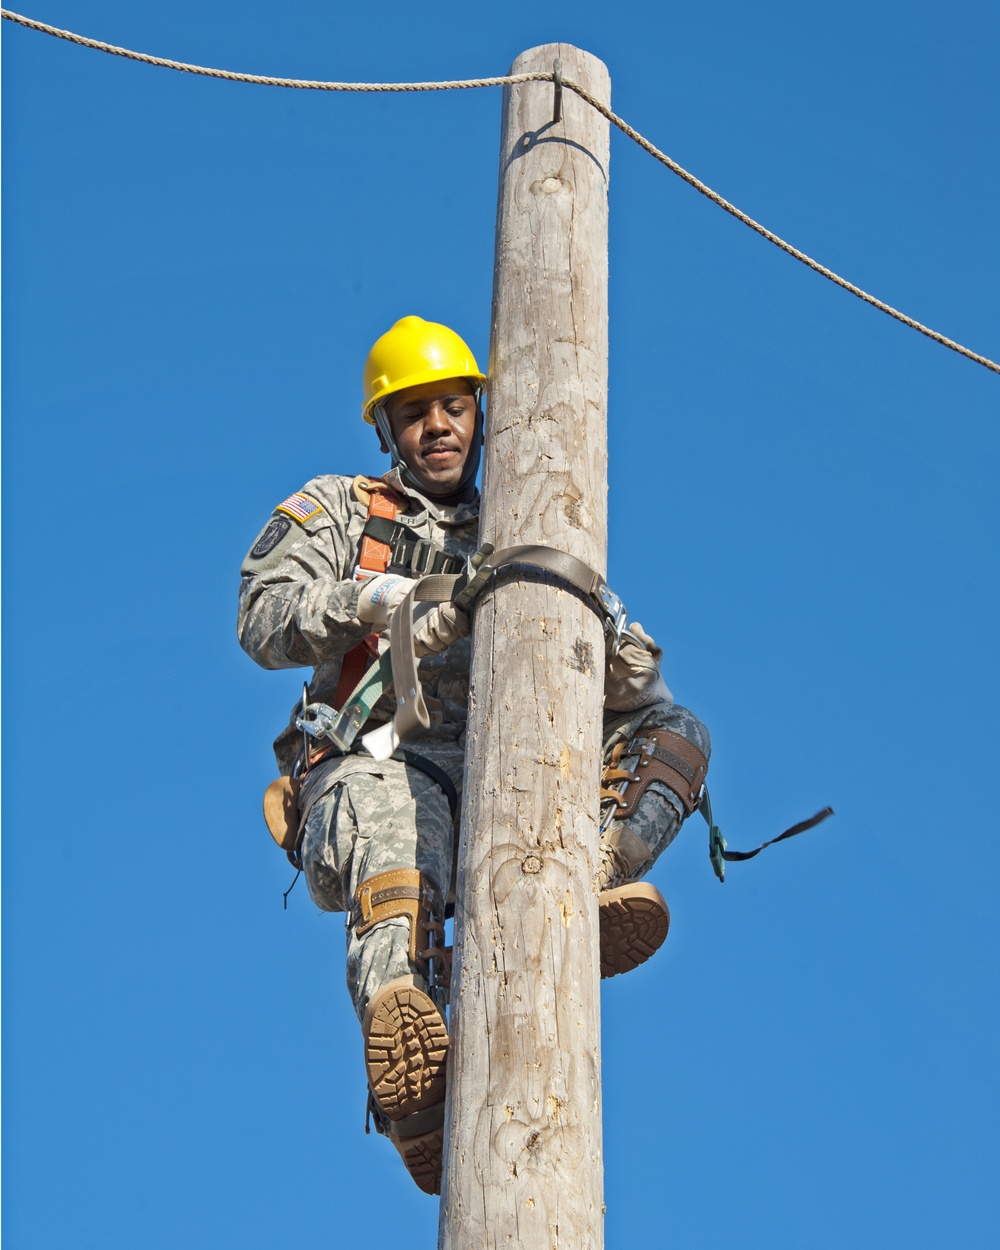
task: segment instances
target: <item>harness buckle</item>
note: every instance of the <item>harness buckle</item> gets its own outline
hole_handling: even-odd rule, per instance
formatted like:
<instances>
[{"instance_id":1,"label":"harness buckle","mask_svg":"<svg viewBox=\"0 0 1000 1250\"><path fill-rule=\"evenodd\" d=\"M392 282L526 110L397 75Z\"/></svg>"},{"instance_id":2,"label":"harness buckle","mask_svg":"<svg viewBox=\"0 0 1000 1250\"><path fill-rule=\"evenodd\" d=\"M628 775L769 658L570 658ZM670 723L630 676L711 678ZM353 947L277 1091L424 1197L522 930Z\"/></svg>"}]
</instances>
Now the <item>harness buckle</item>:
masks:
<instances>
[{"instance_id":1,"label":"harness buckle","mask_svg":"<svg viewBox=\"0 0 1000 1250\"><path fill-rule=\"evenodd\" d=\"M418 577L434 574L439 555L446 556L445 552L430 541L425 539L418 539L413 545L409 563L410 563L411 576Z\"/></svg>"},{"instance_id":2,"label":"harness buckle","mask_svg":"<svg viewBox=\"0 0 1000 1250\"><path fill-rule=\"evenodd\" d=\"M311 737L334 737L334 730L341 714L333 709L329 704L306 704L295 718L295 727Z\"/></svg>"},{"instance_id":3,"label":"harness buckle","mask_svg":"<svg viewBox=\"0 0 1000 1250\"><path fill-rule=\"evenodd\" d=\"M365 722L367 710L359 700L346 704L339 712L325 703L312 703L304 707L295 720L295 726L305 736L332 741L342 752L349 752L359 730Z\"/></svg>"},{"instance_id":4,"label":"harness buckle","mask_svg":"<svg viewBox=\"0 0 1000 1250\"><path fill-rule=\"evenodd\" d=\"M604 580L600 579L594 592L597 603L605 617L605 628L612 639L611 652L612 657L617 655L621 646L622 637L628 622L627 611L622 600L608 585Z\"/></svg>"}]
</instances>

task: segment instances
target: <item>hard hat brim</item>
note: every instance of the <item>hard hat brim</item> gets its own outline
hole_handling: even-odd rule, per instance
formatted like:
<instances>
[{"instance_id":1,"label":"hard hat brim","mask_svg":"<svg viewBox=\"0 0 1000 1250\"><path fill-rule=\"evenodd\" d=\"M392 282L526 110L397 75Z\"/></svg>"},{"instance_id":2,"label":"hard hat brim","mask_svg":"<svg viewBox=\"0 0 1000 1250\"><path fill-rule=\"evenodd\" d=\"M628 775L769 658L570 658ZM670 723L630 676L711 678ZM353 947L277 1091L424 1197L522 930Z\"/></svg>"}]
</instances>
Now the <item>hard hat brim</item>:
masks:
<instances>
[{"instance_id":1,"label":"hard hat brim","mask_svg":"<svg viewBox=\"0 0 1000 1250\"><path fill-rule=\"evenodd\" d=\"M419 371L392 382L377 392L363 405L362 416L365 422L374 426L375 422L372 411L375 406L390 396L406 389L434 381L461 378L483 386L487 381L486 376L478 372L468 373L457 373L450 369L437 368Z\"/></svg>"}]
</instances>

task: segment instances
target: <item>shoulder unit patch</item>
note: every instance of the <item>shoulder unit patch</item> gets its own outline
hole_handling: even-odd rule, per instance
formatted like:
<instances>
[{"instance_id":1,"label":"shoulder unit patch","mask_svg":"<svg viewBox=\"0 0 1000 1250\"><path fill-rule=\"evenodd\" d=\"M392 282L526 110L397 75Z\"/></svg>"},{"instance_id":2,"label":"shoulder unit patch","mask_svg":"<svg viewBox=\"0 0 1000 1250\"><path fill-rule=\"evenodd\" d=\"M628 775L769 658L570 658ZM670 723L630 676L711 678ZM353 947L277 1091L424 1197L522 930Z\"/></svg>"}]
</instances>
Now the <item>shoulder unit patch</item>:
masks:
<instances>
[{"instance_id":1,"label":"shoulder unit patch","mask_svg":"<svg viewBox=\"0 0 1000 1250\"><path fill-rule=\"evenodd\" d=\"M251 559L261 559L270 553L286 535L291 528L291 522L285 517L275 517L268 524L250 553Z\"/></svg>"},{"instance_id":2,"label":"shoulder unit patch","mask_svg":"<svg viewBox=\"0 0 1000 1250\"><path fill-rule=\"evenodd\" d=\"M278 505L275 511L284 513L299 522L303 523L322 512L322 507L316 501L301 493L296 493Z\"/></svg>"}]
</instances>

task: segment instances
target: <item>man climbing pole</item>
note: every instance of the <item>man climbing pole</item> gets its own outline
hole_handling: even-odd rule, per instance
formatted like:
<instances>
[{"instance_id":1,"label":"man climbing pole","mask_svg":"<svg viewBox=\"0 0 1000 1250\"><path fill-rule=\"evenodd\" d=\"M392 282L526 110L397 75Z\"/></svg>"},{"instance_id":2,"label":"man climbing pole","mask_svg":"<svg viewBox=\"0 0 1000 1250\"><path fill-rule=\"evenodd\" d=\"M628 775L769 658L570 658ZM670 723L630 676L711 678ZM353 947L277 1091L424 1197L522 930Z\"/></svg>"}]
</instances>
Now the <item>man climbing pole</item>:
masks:
<instances>
[{"instance_id":1,"label":"man climbing pole","mask_svg":"<svg viewBox=\"0 0 1000 1250\"><path fill-rule=\"evenodd\" d=\"M439 1193L449 1038L446 1021L450 953L444 946L444 924L453 890L456 833L462 792L470 654L470 611L455 601L418 603L411 641L431 722L380 760L358 739L345 751L325 737L301 733L307 707L342 708L386 644L393 617L423 575L467 573L479 543L479 495L476 485L483 435L484 376L461 337L441 325L410 316L399 321L374 344L365 364L362 418L373 426L393 465L383 477L317 476L275 509L242 565L238 630L242 647L264 668L313 667L312 681L274 748L283 782L278 839L304 873L312 900L323 910L347 913L347 985L361 1023L371 1111L378 1131L389 1136L421 1190ZM605 670L604 769L600 798L601 838L593 885L599 895L601 976L627 972L651 956L666 937L670 914L659 890L641 880L700 801L711 744L702 722L674 702L660 674L661 650L635 624L608 648ZM397 701L385 694L370 712L369 725L390 727Z\"/></svg>"}]
</instances>

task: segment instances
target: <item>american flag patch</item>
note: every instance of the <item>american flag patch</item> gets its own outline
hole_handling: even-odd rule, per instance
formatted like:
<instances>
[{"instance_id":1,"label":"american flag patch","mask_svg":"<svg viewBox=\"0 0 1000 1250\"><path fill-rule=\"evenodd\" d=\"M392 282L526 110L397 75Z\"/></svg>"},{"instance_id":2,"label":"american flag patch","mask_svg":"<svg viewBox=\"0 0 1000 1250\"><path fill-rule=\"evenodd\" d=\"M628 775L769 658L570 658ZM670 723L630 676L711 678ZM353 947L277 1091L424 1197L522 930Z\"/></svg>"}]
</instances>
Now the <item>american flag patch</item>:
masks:
<instances>
[{"instance_id":1,"label":"american flag patch","mask_svg":"<svg viewBox=\"0 0 1000 1250\"><path fill-rule=\"evenodd\" d=\"M321 512L322 508L317 502L305 495L298 493L291 496L277 506L276 511L285 513L300 522L304 522Z\"/></svg>"}]
</instances>

